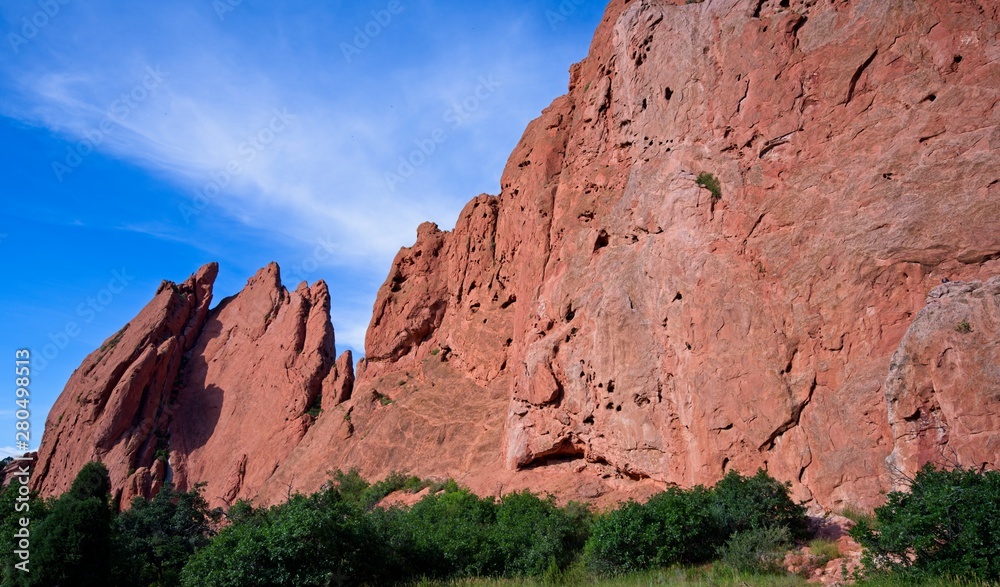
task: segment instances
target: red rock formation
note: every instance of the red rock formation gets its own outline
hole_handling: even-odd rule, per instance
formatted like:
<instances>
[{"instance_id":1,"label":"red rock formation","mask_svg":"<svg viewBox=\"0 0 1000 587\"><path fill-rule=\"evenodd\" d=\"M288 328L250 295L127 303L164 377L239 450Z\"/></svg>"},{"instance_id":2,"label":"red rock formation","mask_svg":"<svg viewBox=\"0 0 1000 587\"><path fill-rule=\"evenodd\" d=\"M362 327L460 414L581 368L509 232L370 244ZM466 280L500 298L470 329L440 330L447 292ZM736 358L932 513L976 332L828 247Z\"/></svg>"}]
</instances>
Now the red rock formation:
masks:
<instances>
[{"instance_id":1,"label":"red rock formation","mask_svg":"<svg viewBox=\"0 0 1000 587\"><path fill-rule=\"evenodd\" d=\"M330 469L358 467L369 478L400 470L423 476L452 477L484 494L528 488L603 502L647 493L668 484L713 483L731 468L750 473L760 466L792 484L795 496L826 508L875 505L892 482L886 459L905 471L943 455L970 465L997 467L997 413L992 374L998 337L994 284L948 286L914 324L928 291L945 278L968 281L1000 274L1000 179L996 145L1000 132L1000 14L986 2L848 2L716 0L701 3L613 0L585 60L571 68L570 89L529 125L504 170L499 196L480 195L467 205L450 233L424 223L413 246L400 251L378 295L356 381L347 356L335 364L325 285L285 292L273 266L256 275L244 292L192 323L187 364L179 372L163 317L147 309L124 332L136 334L108 366L85 381L75 374L52 414L40 457L45 472L37 482L49 492L61 490L86 458L115 459L115 486L126 485L123 471L137 467L129 494L153 490L153 442L116 413L135 414L146 383L180 374L176 411L148 429L169 432L170 468L182 485L207 480L210 500L254 496L263 503L320 487ZM84 406L110 404L114 410L75 409L70 398L90 388ZM322 392L322 411L314 422L305 412ZM87 373L104 359L96 352L80 369ZM148 343L137 334L152 329L165 334ZM168 304L162 289L151 307ZM972 332L954 331L966 319Z\"/></svg>"},{"instance_id":2,"label":"red rock formation","mask_svg":"<svg viewBox=\"0 0 1000 587\"><path fill-rule=\"evenodd\" d=\"M152 302L118 334L87 359L70 380L49 416L40 454L41 468L32 483L47 496L65 491L80 468L89 460L100 459L107 465L120 503L126 506L134 495L154 495L166 480L183 490L199 482L206 483L205 495L213 505L251 496L297 443L315 419L307 413L324 395L332 405L349 398L353 375L349 352L335 365L334 333L329 320L330 299L326 285L321 281L309 288L304 283L293 293L281 286L277 264L270 265L251 278L243 291L208 311L217 266L211 263L179 287L165 281Z\"/></svg>"},{"instance_id":3,"label":"red rock formation","mask_svg":"<svg viewBox=\"0 0 1000 587\"><path fill-rule=\"evenodd\" d=\"M914 476L919 467L928 462L984 469L995 467L1000 448L1000 340L1000 276L985 282L952 282L933 289L928 296L926 307L919 312L892 358L884 388L893 435L894 449L888 460L897 485Z\"/></svg>"},{"instance_id":4,"label":"red rock formation","mask_svg":"<svg viewBox=\"0 0 1000 587\"><path fill-rule=\"evenodd\" d=\"M375 477L397 468L456 475L483 492L498 484L561 488L565 473L585 480L585 495L628 488L634 479L687 484L715 482L730 467L749 472L761 466L794 486L795 495L827 507L875 504L890 481L884 459L897 447L882 386L890 358L929 290L943 278L981 278L1000 272L996 162L998 62L996 8L985 4L920 3L710 2L681 6L649 1L611 3L587 59L571 69L570 90L529 126L507 165L499 196L473 199L450 234L423 225L413 248L401 251L378 298L348 423L337 424L346 443L305 442L293 454L297 474L325 462L357 467ZM468 442L476 463L426 449L427 433L450 418L438 416L438 401L471 416L489 405L484 434L441 443ZM497 462L495 401L504 391L510 399L502 427L503 458ZM722 186L718 196L698 185L701 173L712 173ZM396 403L380 407L373 399L386 396ZM290 482L282 466L275 478Z\"/></svg>"},{"instance_id":5,"label":"red rock formation","mask_svg":"<svg viewBox=\"0 0 1000 587\"><path fill-rule=\"evenodd\" d=\"M113 485L121 498L123 490L141 485L150 488L145 471L140 483L135 477L138 467L151 466L157 451L163 447L162 429L170 419L175 403L175 380L184 355L193 347L208 315L212 288L219 267L213 263L204 266L181 285L163 281L153 299L136 317L89 355L73 374L48 415L44 437L38 455L38 465L32 477L33 489L41 490L44 496L56 495L68 490L79 470L89 461L100 459L107 465Z\"/></svg>"}]
</instances>

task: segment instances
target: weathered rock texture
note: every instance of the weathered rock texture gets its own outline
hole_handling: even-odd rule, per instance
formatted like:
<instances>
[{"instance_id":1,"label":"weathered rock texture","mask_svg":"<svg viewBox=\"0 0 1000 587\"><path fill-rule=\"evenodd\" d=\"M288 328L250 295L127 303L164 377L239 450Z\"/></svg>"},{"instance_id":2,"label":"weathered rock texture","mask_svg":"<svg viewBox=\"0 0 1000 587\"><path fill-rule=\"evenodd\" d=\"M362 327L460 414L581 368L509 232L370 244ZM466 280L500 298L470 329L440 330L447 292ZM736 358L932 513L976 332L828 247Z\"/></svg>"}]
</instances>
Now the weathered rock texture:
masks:
<instances>
[{"instance_id":1,"label":"weathered rock texture","mask_svg":"<svg viewBox=\"0 0 1000 587\"><path fill-rule=\"evenodd\" d=\"M996 467L1000 446L1000 336L1000 277L994 277L987 282L949 283L933 289L928 296L926 307L920 311L891 360L889 374L884 387L894 439L894 449L888 461L898 484L912 477L921 465L930 462L978 468Z\"/></svg>"},{"instance_id":2,"label":"weathered rock texture","mask_svg":"<svg viewBox=\"0 0 1000 587\"><path fill-rule=\"evenodd\" d=\"M321 281L309 288L304 283L293 293L281 286L277 264L272 264L257 273L242 292L208 311L217 265L207 265L180 286L164 281L153 300L140 314L88 358L72 377L49 415L33 485L46 495L67 490L78 470L89 460L100 459L108 466L117 499L125 507L134 496L151 496L168 480L184 490L205 481L205 496L215 504L251 497L305 433L314 420L307 412L325 397L334 404L350 395L341 388L354 377L349 356L335 364L334 334L329 318L330 300L326 285Z\"/></svg>"},{"instance_id":3,"label":"weathered rock texture","mask_svg":"<svg viewBox=\"0 0 1000 587\"><path fill-rule=\"evenodd\" d=\"M208 479L210 499L254 495L265 503L324 483L329 469L357 467L370 478L398 469L424 476L451 476L485 494L525 487L599 501L646 493L667 484L713 483L731 468L750 473L760 466L793 485L794 495L826 508L875 505L893 482L890 474L945 455L964 464L997 467L996 287L970 284L1000 273L1000 17L993 1L904 1L712 0L702 3L612 0L586 59L571 68L570 89L529 125L503 173L500 195L473 198L449 233L422 224L415 245L400 251L379 294L355 381L347 359L332 366L332 333L325 321L325 287L283 294L272 268L256 276L243 294L213 310L190 347L169 432L171 468L186 484ZM69 404L79 389L105 389L108 377L81 381L77 374L53 412L42 452L43 488L63 489L82 459L110 454L129 444L133 428ZM944 278L970 283L949 285L914 324L928 292ZM315 424L302 414L320 388L327 399ZM137 337L118 361L129 369L144 348ZM719 179L719 194L704 188L704 173ZM58 425L64 411L80 421ZM954 330L965 319L972 332Z\"/></svg>"}]
</instances>

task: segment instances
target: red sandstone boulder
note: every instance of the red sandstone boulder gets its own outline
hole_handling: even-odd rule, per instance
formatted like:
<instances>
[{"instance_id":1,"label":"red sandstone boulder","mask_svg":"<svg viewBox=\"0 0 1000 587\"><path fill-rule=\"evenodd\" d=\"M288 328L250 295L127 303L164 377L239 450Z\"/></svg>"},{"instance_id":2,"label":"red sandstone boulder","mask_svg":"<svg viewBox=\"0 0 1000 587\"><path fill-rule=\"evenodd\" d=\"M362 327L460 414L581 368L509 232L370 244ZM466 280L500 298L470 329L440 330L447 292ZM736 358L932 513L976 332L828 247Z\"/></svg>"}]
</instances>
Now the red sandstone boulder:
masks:
<instances>
[{"instance_id":1,"label":"red sandstone boulder","mask_svg":"<svg viewBox=\"0 0 1000 587\"><path fill-rule=\"evenodd\" d=\"M981 469L995 469L1000 451L1000 338L997 334L1000 323L1000 276L985 282L951 282L937 287L929 293L926 307L919 312L892 358L884 387L893 439L893 450L888 459L897 489L901 489L925 463Z\"/></svg>"}]
</instances>

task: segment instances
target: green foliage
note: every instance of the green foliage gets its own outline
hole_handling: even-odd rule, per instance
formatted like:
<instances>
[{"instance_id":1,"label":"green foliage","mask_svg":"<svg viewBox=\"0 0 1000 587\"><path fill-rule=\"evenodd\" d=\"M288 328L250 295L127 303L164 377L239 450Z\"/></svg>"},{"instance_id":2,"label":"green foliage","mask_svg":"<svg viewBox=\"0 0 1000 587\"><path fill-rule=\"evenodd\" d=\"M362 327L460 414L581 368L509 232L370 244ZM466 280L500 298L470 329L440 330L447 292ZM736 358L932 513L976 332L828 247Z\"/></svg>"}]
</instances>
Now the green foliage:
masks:
<instances>
[{"instance_id":1,"label":"green foliage","mask_svg":"<svg viewBox=\"0 0 1000 587\"><path fill-rule=\"evenodd\" d=\"M712 195L713 200L719 200L722 196L721 186L717 178L713 174L706 172L702 172L697 176L696 181L697 185L709 190Z\"/></svg>"},{"instance_id":2,"label":"green foliage","mask_svg":"<svg viewBox=\"0 0 1000 587\"><path fill-rule=\"evenodd\" d=\"M200 486L188 492L177 492L168 483L151 501L138 497L133 500L130 509L120 514L114 521L114 570L115 584L122 587L171 586L179 584L181 570L195 551L207 545L214 534L212 527L220 519L221 511L211 511L201 494Z\"/></svg>"},{"instance_id":3,"label":"green foliage","mask_svg":"<svg viewBox=\"0 0 1000 587\"><path fill-rule=\"evenodd\" d=\"M707 561L716 556L718 550L736 533L747 534L728 549L748 548L755 540L758 544L784 531L790 539L806 535L806 520L804 508L794 503L788 495L788 486L780 483L761 470L754 477L745 477L733 471L727 474L711 491L700 486L686 491L673 488L654 496L645 504L630 502L594 520L584 555L589 567L597 573L614 574L676 564L689 564Z\"/></svg>"},{"instance_id":4,"label":"green foliage","mask_svg":"<svg viewBox=\"0 0 1000 587\"><path fill-rule=\"evenodd\" d=\"M972 328L970 324L967 320L963 320L956 326L955 330L962 334L966 334L971 332Z\"/></svg>"},{"instance_id":5,"label":"green foliage","mask_svg":"<svg viewBox=\"0 0 1000 587\"><path fill-rule=\"evenodd\" d=\"M820 539L815 539L809 542L810 553L819 559L818 564L824 564L834 559L839 558L840 554L839 548L836 542L830 540Z\"/></svg>"},{"instance_id":6,"label":"green foliage","mask_svg":"<svg viewBox=\"0 0 1000 587\"><path fill-rule=\"evenodd\" d=\"M875 509L875 522L860 521L850 533L864 548L864 561L867 573L874 574L888 571L905 577L918 578L950 576L1000 582L1000 472L993 471L982 473L960 469L945 471L929 465L918 472L907 492L893 492L888 495L886 504Z\"/></svg>"},{"instance_id":7,"label":"green foliage","mask_svg":"<svg viewBox=\"0 0 1000 587\"><path fill-rule=\"evenodd\" d=\"M46 515L46 504L41 500L36 492L29 492L24 500L18 500L21 484L18 479L5 488L0 488L0 563L2 570L0 577L0 585L6 587L18 585L29 585L30 573L35 567L33 560L28 563L29 573L24 573L13 566L23 560L14 552L20 549L15 535L22 527L20 523L22 517L29 521L28 529L29 553L33 550L32 544L37 534L37 525Z\"/></svg>"},{"instance_id":8,"label":"green foliage","mask_svg":"<svg viewBox=\"0 0 1000 587\"><path fill-rule=\"evenodd\" d=\"M407 476L401 473L394 471L385 479L375 483L370 486L365 493L363 503L367 509L370 509L391 493L405 489L410 492L416 492L425 487L426 483L416 476Z\"/></svg>"},{"instance_id":9,"label":"green foliage","mask_svg":"<svg viewBox=\"0 0 1000 587\"><path fill-rule=\"evenodd\" d=\"M372 517L365 516L359 506L342 498L337 489L329 489L308 497L296 494L287 502L225 529L208 545L191 558L181 575L181 584L188 587L238 586L243 587L265 586L272 587L340 584L352 578L367 577L377 584L383 576L385 553Z\"/></svg>"},{"instance_id":10,"label":"green foliage","mask_svg":"<svg viewBox=\"0 0 1000 587\"><path fill-rule=\"evenodd\" d=\"M740 571L759 573L777 573L781 571L781 562L785 552L791 547L791 533L787 527L779 526L747 529L733 534L720 549L721 558L724 563Z\"/></svg>"},{"instance_id":11,"label":"green foliage","mask_svg":"<svg viewBox=\"0 0 1000 587\"><path fill-rule=\"evenodd\" d=\"M47 515L37 523L31 546L31 571L27 584L40 586L71 585L83 587L92 586L105 586L111 569L111 526L113 513L109 501L110 480L104 464L92 462L85 465L75 479L69 491L53 502Z\"/></svg>"},{"instance_id":12,"label":"green foliage","mask_svg":"<svg viewBox=\"0 0 1000 587\"><path fill-rule=\"evenodd\" d=\"M789 528L792 538L799 539L808 536L807 521L804 507L793 502L789 495L790 484L783 484L776 480L761 469L752 477L745 477L732 470L714 486L714 514L725 536L738 532L775 526Z\"/></svg>"},{"instance_id":13,"label":"green foliage","mask_svg":"<svg viewBox=\"0 0 1000 587\"><path fill-rule=\"evenodd\" d=\"M260 508L255 508L249 500L240 499L233 503L228 510L224 514L227 520L234 525L253 522L259 516L264 514L267 510Z\"/></svg>"},{"instance_id":14,"label":"green foliage","mask_svg":"<svg viewBox=\"0 0 1000 587\"><path fill-rule=\"evenodd\" d=\"M597 573L613 574L681 563L697 563L710 559L718 543L716 524L711 515L712 493L700 486L687 491L672 488L654 496L644 504L630 502L594 520L584 554L589 567Z\"/></svg>"},{"instance_id":15,"label":"green foliage","mask_svg":"<svg viewBox=\"0 0 1000 587\"><path fill-rule=\"evenodd\" d=\"M493 536L504 563L503 574L507 576L532 576L561 573L573 563L588 537L591 514L585 504L571 503L565 508L557 508L553 498L542 499L527 491L505 495L496 508L496 521Z\"/></svg>"},{"instance_id":16,"label":"green foliage","mask_svg":"<svg viewBox=\"0 0 1000 587\"><path fill-rule=\"evenodd\" d=\"M384 498L395 491L404 490L415 492L426 487L428 483L415 476L410 476L394 471L382 481L370 484L360 476L359 471L355 468L345 473L339 470L332 472L331 486L339 492L343 498L369 511Z\"/></svg>"},{"instance_id":17,"label":"green foliage","mask_svg":"<svg viewBox=\"0 0 1000 587\"><path fill-rule=\"evenodd\" d=\"M496 506L492 498L480 498L465 489L457 489L428 495L402 515L396 517L393 532L403 538L407 546L406 567L412 576L445 577L491 576L502 574L503 562L497 544L492 539L491 528L495 522Z\"/></svg>"},{"instance_id":18,"label":"green foliage","mask_svg":"<svg viewBox=\"0 0 1000 587\"><path fill-rule=\"evenodd\" d=\"M331 472L331 481L328 486L335 490L344 499L360 506L365 498L365 494L371 485L360 475L358 468L354 468L345 473L339 469Z\"/></svg>"}]
</instances>

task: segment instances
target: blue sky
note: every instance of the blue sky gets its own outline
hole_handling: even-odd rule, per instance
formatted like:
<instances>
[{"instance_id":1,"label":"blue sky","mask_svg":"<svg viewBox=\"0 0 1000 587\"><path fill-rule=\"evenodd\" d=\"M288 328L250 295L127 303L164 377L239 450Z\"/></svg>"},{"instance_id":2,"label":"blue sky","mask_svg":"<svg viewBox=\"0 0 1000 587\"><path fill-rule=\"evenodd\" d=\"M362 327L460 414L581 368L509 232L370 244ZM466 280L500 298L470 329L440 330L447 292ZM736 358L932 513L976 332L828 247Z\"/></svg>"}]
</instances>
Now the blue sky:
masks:
<instances>
[{"instance_id":1,"label":"blue sky","mask_svg":"<svg viewBox=\"0 0 1000 587\"><path fill-rule=\"evenodd\" d=\"M236 293L256 270L275 259L287 287L324 278L330 284L338 350L349 348L360 356L375 294L398 247L412 244L418 223L428 219L450 229L464 203L481 192L496 193L505 161L527 123L567 87L569 65L584 57L605 2L586 0L552 0L485 3L406 0L353 1L175 0L135 3L71 0L7 0L0 5L0 155L5 173L0 244L6 263L0 295L6 318L0 345L11 363L17 348L30 348L35 356L31 400L32 449L38 446L47 411L80 361L138 312L152 296L162 278L180 282L206 261L221 263L215 300ZM7 385L7 400L0 399L0 456L13 452L15 419L13 385Z\"/></svg>"}]
</instances>

